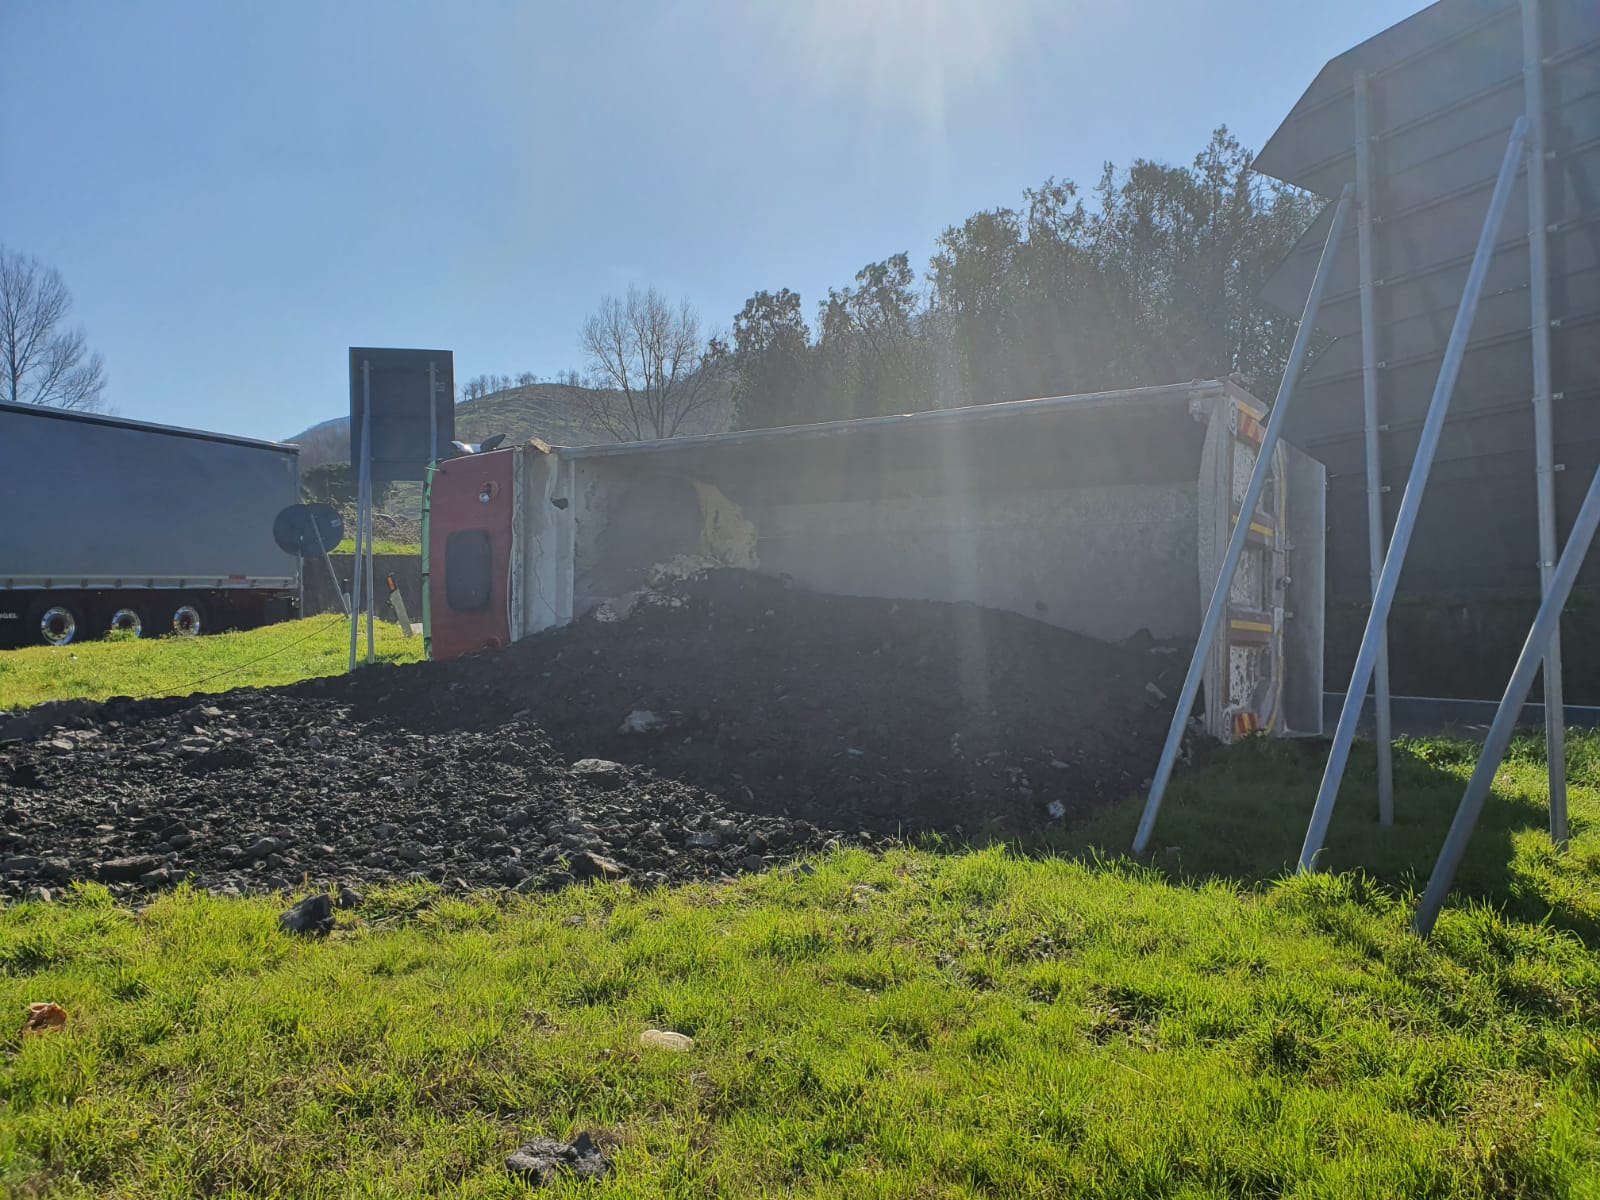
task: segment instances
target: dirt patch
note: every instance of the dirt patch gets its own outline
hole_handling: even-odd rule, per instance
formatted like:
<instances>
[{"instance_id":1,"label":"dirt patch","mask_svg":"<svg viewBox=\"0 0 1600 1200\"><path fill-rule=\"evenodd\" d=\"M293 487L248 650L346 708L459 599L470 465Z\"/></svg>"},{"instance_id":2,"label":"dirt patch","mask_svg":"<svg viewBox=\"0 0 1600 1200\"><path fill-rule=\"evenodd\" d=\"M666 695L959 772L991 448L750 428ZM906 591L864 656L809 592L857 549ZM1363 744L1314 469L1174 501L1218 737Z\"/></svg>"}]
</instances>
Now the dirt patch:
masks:
<instances>
[{"instance_id":1,"label":"dirt patch","mask_svg":"<svg viewBox=\"0 0 1600 1200\"><path fill-rule=\"evenodd\" d=\"M127 892L167 886L187 877L222 892L416 876L453 886L555 887L580 878L688 879L763 869L846 836L871 844L916 831L1025 833L1134 790L1153 768L1185 655L1148 643L1111 646L1018 616L966 606L820 596L730 569L671 584L645 598L624 621L585 620L500 651L448 663L376 668L281 689L236 691L222 696L39 709L23 740L0 744L0 895L92 877Z\"/></svg>"}]
</instances>

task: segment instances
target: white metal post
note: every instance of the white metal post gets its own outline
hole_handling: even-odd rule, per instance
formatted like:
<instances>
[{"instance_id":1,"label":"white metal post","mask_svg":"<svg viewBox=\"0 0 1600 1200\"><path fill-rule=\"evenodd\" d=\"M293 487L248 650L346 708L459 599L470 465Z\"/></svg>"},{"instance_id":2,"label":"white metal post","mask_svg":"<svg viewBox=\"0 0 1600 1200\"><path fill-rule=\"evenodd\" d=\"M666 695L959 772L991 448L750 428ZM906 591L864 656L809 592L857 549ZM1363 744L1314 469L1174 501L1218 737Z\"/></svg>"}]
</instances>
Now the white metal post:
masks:
<instances>
[{"instance_id":1,"label":"white metal post","mask_svg":"<svg viewBox=\"0 0 1600 1200\"><path fill-rule=\"evenodd\" d=\"M1387 621L1471 330L1485 278L1522 155L1527 121L1519 117L1513 127L1443 359L1395 526L1343 706L1330 753L1300 855L1299 871L1311 870L1323 846L1365 694L1373 672L1379 635Z\"/></svg>"},{"instance_id":2,"label":"white metal post","mask_svg":"<svg viewBox=\"0 0 1600 1200\"><path fill-rule=\"evenodd\" d=\"M1321 299L1352 200L1352 186L1346 185L1336 203L1329 231L1277 395L1269 415L1251 477L1239 509L1191 662L1179 695L1166 740L1134 840L1133 854L1145 854L1177 757L1188 718L1194 704L1210 651L1226 608L1236 570L1281 434L1281 429L1307 353Z\"/></svg>"},{"instance_id":3,"label":"white metal post","mask_svg":"<svg viewBox=\"0 0 1600 1200\"><path fill-rule=\"evenodd\" d=\"M1517 719L1542 658L1559 627L1561 613L1600 523L1600 470L1596 471L1575 523L1505 691L1413 922L1417 932L1425 937L1431 933L1492 786L1494 777L1514 732Z\"/></svg>"},{"instance_id":4,"label":"white metal post","mask_svg":"<svg viewBox=\"0 0 1600 1200\"><path fill-rule=\"evenodd\" d=\"M1540 580L1542 597L1550 594L1558 545L1554 492L1554 436L1553 432L1547 231L1545 110L1539 0L1521 0L1524 51L1524 99L1528 129L1528 163L1527 170L1530 313ZM1566 778L1564 755L1564 707L1560 629L1558 620L1544 656L1543 672L1551 838L1560 847L1568 841Z\"/></svg>"},{"instance_id":5,"label":"white metal post","mask_svg":"<svg viewBox=\"0 0 1600 1200\"><path fill-rule=\"evenodd\" d=\"M1356 175L1358 214L1361 343L1370 593L1375 599L1385 546L1382 510L1382 489L1372 229L1374 223L1368 79L1363 71L1355 75ZM1386 625L1379 632L1374 684L1376 745L1378 758L1379 825L1387 827L1393 824L1392 747L1388 643Z\"/></svg>"}]
</instances>

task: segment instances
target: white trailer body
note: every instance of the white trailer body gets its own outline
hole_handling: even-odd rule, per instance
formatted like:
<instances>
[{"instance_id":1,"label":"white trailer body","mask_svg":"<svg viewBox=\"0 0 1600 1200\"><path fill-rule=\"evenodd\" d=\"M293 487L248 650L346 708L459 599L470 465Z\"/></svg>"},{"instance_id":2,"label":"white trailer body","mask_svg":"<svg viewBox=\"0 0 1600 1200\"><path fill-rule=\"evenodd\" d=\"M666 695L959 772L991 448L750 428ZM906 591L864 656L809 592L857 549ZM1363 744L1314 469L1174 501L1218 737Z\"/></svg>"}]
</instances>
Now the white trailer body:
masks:
<instances>
[{"instance_id":1,"label":"white trailer body","mask_svg":"<svg viewBox=\"0 0 1600 1200\"><path fill-rule=\"evenodd\" d=\"M604 607L623 608L657 571L721 564L785 577L802 587L838 594L970 603L1012 611L1108 641L1140 636L1193 642L1255 458L1264 406L1232 382L1203 382L652 442L561 448L532 444L504 452L511 495L497 498L489 454L440 463L430 486L428 633L437 657L528 635ZM1287 446L1280 452L1233 589L1228 620L1207 674L1205 725L1224 740L1245 732L1314 733L1321 731L1324 471L1320 464ZM502 506L510 537L495 536L495 600L464 641L448 590L446 544L472 520L491 521ZM482 504L443 504L451 489L473 493ZM483 616L501 622L505 629L480 638Z\"/></svg>"}]
</instances>

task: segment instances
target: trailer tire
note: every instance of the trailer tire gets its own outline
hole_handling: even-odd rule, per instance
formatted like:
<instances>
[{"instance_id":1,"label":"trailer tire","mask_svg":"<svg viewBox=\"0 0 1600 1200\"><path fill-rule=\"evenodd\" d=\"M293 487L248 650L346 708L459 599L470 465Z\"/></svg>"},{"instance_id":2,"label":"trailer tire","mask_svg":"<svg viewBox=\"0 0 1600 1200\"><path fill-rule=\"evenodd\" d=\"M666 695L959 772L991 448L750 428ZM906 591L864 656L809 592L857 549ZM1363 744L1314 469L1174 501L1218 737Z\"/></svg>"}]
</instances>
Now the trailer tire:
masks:
<instances>
[{"instance_id":1,"label":"trailer tire","mask_svg":"<svg viewBox=\"0 0 1600 1200\"><path fill-rule=\"evenodd\" d=\"M198 636L204 632L206 622L203 611L193 599L184 598L175 608L172 615L172 632L174 636L185 637Z\"/></svg>"},{"instance_id":2,"label":"trailer tire","mask_svg":"<svg viewBox=\"0 0 1600 1200\"><path fill-rule=\"evenodd\" d=\"M81 622L80 606L58 599L39 602L30 615L29 623L39 629L39 639L46 645L63 646L71 643L77 635Z\"/></svg>"},{"instance_id":3,"label":"trailer tire","mask_svg":"<svg viewBox=\"0 0 1600 1200\"><path fill-rule=\"evenodd\" d=\"M142 637L145 624L142 612L132 605L124 604L114 610L106 623L106 629L109 634L130 633L136 638Z\"/></svg>"}]
</instances>

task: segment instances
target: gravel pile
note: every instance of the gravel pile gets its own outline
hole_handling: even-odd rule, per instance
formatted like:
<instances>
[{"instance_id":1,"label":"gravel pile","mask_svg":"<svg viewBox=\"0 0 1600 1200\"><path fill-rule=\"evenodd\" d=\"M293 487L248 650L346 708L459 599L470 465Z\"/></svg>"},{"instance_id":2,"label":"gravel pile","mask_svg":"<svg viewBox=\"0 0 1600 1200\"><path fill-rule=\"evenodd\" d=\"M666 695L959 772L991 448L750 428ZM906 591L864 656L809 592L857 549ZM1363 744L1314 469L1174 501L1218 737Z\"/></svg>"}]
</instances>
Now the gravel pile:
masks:
<instances>
[{"instance_id":1,"label":"gravel pile","mask_svg":"<svg viewBox=\"0 0 1600 1200\"><path fill-rule=\"evenodd\" d=\"M553 888L584 879L626 878L649 884L764 869L844 839L875 846L917 831L1026 833L1132 791L1153 769L1184 655L1147 640L1115 647L1011 614L960 606L813 595L752 574L719 570L645 597L623 621L585 620L490 654L203 698L50 706L1 727L0 775L0 894L14 897L94 878L122 893L161 888L185 879L223 893L420 877L451 887Z\"/></svg>"}]
</instances>

